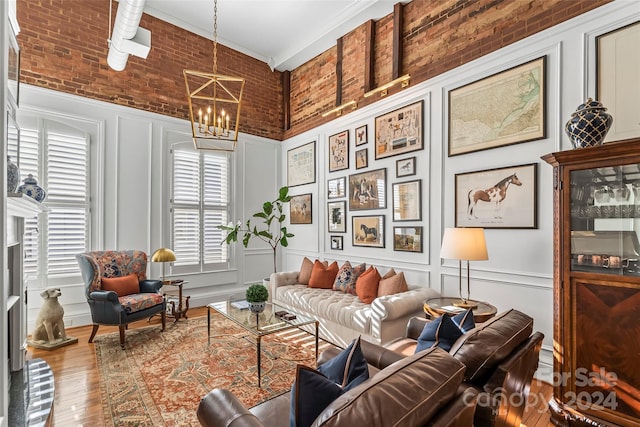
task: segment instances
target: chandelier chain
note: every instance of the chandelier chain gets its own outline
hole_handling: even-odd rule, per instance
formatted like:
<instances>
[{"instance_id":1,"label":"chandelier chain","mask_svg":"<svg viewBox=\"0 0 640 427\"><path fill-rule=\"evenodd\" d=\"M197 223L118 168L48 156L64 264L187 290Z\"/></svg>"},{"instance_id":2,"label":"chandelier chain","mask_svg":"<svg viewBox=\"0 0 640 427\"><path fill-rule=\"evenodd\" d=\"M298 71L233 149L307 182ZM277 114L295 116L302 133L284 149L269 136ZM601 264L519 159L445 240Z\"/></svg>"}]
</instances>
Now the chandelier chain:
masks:
<instances>
[{"instance_id":1,"label":"chandelier chain","mask_svg":"<svg viewBox=\"0 0 640 427\"><path fill-rule=\"evenodd\" d=\"M213 73L216 74L217 72L217 0L214 0L214 9L213 32Z\"/></svg>"}]
</instances>

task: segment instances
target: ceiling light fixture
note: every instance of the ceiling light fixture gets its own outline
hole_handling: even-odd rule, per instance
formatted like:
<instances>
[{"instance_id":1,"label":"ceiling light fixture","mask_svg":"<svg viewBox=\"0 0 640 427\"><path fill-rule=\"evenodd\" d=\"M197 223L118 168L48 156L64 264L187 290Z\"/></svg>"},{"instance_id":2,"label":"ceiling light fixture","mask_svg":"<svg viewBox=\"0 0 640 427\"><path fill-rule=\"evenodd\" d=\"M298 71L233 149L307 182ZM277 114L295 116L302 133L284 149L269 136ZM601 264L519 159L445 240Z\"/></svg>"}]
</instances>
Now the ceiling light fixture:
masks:
<instances>
[{"instance_id":1,"label":"ceiling light fixture","mask_svg":"<svg viewBox=\"0 0 640 427\"><path fill-rule=\"evenodd\" d=\"M410 77L409 73L404 75L385 84L379 87L369 91L364 94L365 98L375 95L376 93L380 93L380 96L383 97L387 95L389 89L399 83L401 83L401 87L404 88L409 85Z\"/></svg>"},{"instance_id":2,"label":"ceiling light fixture","mask_svg":"<svg viewBox=\"0 0 640 427\"><path fill-rule=\"evenodd\" d=\"M325 117L333 113L336 113L336 117L341 115L343 110L351 106L353 110L357 108L357 103L354 99L350 101L334 108L322 114L322 117Z\"/></svg>"},{"instance_id":3,"label":"ceiling light fixture","mask_svg":"<svg viewBox=\"0 0 640 427\"><path fill-rule=\"evenodd\" d=\"M239 77L234 77L223 75L217 73L217 0L214 0L213 35L213 73L189 70L183 70L188 100L193 141L197 149L202 149L228 151L234 151L237 143L242 96L246 79Z\"/></svg>"}]
</instances>

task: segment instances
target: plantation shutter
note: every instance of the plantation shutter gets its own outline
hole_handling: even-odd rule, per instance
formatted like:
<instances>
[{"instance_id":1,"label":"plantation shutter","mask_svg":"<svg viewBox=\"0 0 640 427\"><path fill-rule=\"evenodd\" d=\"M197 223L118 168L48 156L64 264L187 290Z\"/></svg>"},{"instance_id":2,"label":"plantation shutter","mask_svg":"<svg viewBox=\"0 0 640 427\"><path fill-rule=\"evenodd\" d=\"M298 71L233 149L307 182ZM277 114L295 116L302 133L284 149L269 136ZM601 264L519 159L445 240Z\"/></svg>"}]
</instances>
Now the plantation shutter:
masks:
<instances>
[{"instance_id":1,"label":"plantation shutter","mask_svg":"<svg viewBox=\"0 0 640 427\"><path fill-rule=\"evenodd\" d=\"M40 178L38 172L39 150L38 133L37 129L22 128L20 138L20 164L21 182L30 174L40 182ZM38 275L39 255L39 245L38 218L28 218L25 220L24 241L24 271L27 276L34 277Z\"/></svg>"}]
</instances>

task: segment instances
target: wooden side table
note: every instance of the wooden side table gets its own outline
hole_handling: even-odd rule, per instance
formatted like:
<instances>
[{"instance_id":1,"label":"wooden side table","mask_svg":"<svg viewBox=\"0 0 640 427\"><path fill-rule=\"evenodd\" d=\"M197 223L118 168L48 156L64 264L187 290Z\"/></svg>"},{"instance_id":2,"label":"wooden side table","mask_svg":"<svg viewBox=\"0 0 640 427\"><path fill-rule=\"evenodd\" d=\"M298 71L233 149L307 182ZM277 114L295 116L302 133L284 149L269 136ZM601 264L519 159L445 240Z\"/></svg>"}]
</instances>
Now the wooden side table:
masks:
<instances>
[{"instance_id":1,"label":"wooden side table","mask_svg":"<svg viewBox=\"0 0 640 427\"><path fill-rule=\"evenodd\" d=\"M189 308L189 300L190 296L183 296L183 285L188 283L187 281L179 280L163 281L163 291L165 286L177 287L177 290L169 290L163 294L167 300L167 307L171 306L171 311L168 315L174 318L174 323L178 321L181 317L187 319L187 312ZM170 301L172 296L174 300ZM178 301L175 301L176 296Z\"/></svg>"},{"instance_id":2,"label":"wooden side table","mask_svg":"<svg viewBox=\"0 0 640 427\"><path fill-rule=\"evenodd\" d=\"M454 306L454 303L460 301L460 298L452 297L441 297L437 298L432 298L425 301L423 307L425 314L428 318L435 318L444 314L449 315L454 315L465 310ZM484 322L495 316L497 312L497 308L485 302L468 300L478 306L472 309L475 322L480 323Z\"/></svg>"}]
</instances>

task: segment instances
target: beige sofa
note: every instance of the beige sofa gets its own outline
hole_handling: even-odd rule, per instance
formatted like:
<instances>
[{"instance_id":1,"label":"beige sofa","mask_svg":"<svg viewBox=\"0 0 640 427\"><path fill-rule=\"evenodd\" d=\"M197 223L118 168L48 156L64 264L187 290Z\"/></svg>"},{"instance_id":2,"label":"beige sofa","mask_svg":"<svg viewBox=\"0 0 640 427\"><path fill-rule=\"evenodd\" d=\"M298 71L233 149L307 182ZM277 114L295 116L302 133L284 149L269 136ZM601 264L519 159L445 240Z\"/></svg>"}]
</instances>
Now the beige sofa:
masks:
<instances>
[{"instance_id":1,"label":"beige sofa","mask_svg":"<svg viewBox=\"0 0 640 427\"><path fill-rule=\"evenodd\" d=\"M309 316L318 320L320 337L337 345L345 347L355 338L360 336L365 340L379 344L383 344L404 335L408 320L415 316L424 316L423 304L426 299L439 296L438 292L429 288L414 288L406 292L378 297L370 305L360 301L357 296L329 289L310 288L298 282L298 271L273 273L270 278L270 295L272 302L298 313Z\"/></svg>"}]
</instances>

